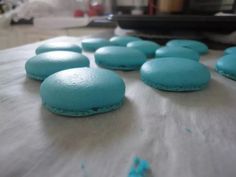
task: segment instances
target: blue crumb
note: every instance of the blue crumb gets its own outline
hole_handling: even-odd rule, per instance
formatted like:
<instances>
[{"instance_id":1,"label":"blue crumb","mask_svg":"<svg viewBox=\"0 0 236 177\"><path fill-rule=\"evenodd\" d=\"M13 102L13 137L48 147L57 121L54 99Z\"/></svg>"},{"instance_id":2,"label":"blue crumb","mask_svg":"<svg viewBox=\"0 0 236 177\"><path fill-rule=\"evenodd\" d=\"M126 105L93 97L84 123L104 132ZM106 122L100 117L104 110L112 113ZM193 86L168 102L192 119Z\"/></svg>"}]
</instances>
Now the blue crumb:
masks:
<instances>
[{"instance_id":1,"label":"blue crumb","mask_svg":"<svg viewBox=\"0 0 236 177\"><path fill-rule=\"evenodd\" d=\"M84 162L81 162L80 167L82 171L83 175L83 177L88 177L88 174L86 173L85 166Z\"/></svg>"},{"instance_id":2,"label":"blue crumb","mask_svg":"<svg viewBox=\"0 0 236 177\"><path fill-rule=\"evenodd\" d=\"M128 177L147 177L147 175L150 170L150 166L149 162L138 157L135 157L133 161L133 163L130 169Z\"/></svg>"},{"instance_id":3,"label":"blue crumb","mask_svg":"<svg viewBox=\"0 0 236 177\"><path fill-rule=\"evenodd\" d=\"M192 130L188 128L185 129L185 130L190 133L192 133Z\"/></svg>"}]
</instances>

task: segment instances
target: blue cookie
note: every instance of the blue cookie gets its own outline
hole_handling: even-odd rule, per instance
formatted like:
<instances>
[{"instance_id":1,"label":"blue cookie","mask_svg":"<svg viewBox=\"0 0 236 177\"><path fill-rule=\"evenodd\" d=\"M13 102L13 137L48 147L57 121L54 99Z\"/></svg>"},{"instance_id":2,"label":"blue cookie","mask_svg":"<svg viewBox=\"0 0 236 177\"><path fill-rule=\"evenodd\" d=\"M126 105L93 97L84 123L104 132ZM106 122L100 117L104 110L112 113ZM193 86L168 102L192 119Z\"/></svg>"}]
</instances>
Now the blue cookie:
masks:
<instances>
[{"instance_id":1,"label":"blue cookie","mask_svg":"<svg viewBox=\"0 0 236 177\"><path fill-rule=\"evenodd\" d=\"M138 70L142 64L146 61L146 56L141 52L135 49L123 47L115 46L108 46L110 47L105 47L98 49L95 53L95 60L96 64L102 67L111 69L124 70Z\"/></svg>"},{"instance_id":2,"label":"blue cookie","mask_svg":"<svg viewBox=\"0 0 236 177\"><path fill-rule=\"evenodd\" d=\"M182 47L189 48L193 50L194 50L200 54L204 54L208 53L208 46L205 44L199 41L193 40L175 39L177 40L173 40L169 41L166 45L168 46L175 47Z\"/></svg>"},{"instance_id":3,"label":"blue cookie","mask_svg":"<svg viewBox=\"0 0 236 177\"><path fill-rule=\"evenodd\" d=\"M150 41L138 40L140 41L136 41L130 42L127 44L127 47L133 48L139 50L145 54L147 56L145 57L152 58L155 56L155 52L160 46L160 45L154 42Z\"/></svg>"},{"instance_id":4,"label":"blue cookie","mask_svg":"<svg viewBox=\"0 0 236 177\"><path fill-rule=\"evenodd\" d=\"M183 58L190 59L192 60L199 61L200 57L200 55L195 51L194 50L182 47L170 47L166 46L168 47L162 47L157 50L155 54L156 58L172 57Z\"/></svg>"},{"instance_id":5,"label":"blue cookie","mask_svg":"<svg viewBox=\"0 0 236 177\"><path fill-rule=\"evenodd\" d=\"M43 80L50 75L55 73L56 72L67 69L79 67L88 67L89 65L89 61L87 57L75 52L63 51L51 51L53 52L48 52L37 55L31 58L26 62L25 67L28 78L29 77L33 79L39 80Z\"/></svg>"},{"instance_id":6,"label":"blue cookie","mask_svg":"<svg viewBox=\"0 0 236 177\"><path fill-rule=\"evenodd\" d=\"M111 44L117 46L124 46L126 47L129 42L141 40L140 38L131 36L114 36L116 37L112 37L110 40Z\"/></svg>"},{"instance_id":7,"label":"blue cookie","mask_svg":"<svg viewBox=\"0 0 236 177\"><path fill-rule=\"evenodd\" d=\"M230 47L225 50L224 53L225 55L229 54L233 54L236 55L236 46L232 47Z\"/></svg>"},{"instance_id":8,"label":"blue cookie","mask_svg":"<svg viewBox=\"0 0 236 177\"><path fill-rule=\"evenodd\" d=\"M172 91L182 92L183 91L190 91L201 90L207 86L210 79L210 73L208 69L203 65L195 61L183 58L159 58L161 59L156 59L146 62L141 68L141 78L146 84L150 86L161 90Z\"/></svg>"},{"instance_id":9,"label":"blue cookie","mask_svg":"<svg viewBox=\"0 0 236 177\"><path fill-rule=\"evenodd\" d=\"M112 71L96 68L75 68L58 72L48 77L41 85L40 89L40 93L42 100L43 104L52 112L58 114L68 116L87 116L95 114L100 113L106 112L114 110L118 108L122 105L124 98L125 90L125 86L124 82L121 77Z\"/></svg>"},{"instance_id":10,"label":"blue cookie","mask_svg":"<svg viewBox=\"0 0 236 177\"><path fill-rule=\"evenodd\" d=\"M234 54L228 54L230 55L226 55L220 58L217 62L216 67L216 71L222 75L231 79L236 80L236 55Z\"/></svg>"},{"instance_id":11,"label":"blue cookie","mask_svg":"<svg viewBox=\"0 0 236 177\"><path fill-rule=\"evenodd\" d=\"M36 54L45 53L45 52L54 51L69 51L81 53L82 51L80 47L80 46L77 45L72 43L64 42L55 42L51 43L46 43L39 46L36 50Z\"/></svg>"},{"instance_id":12,"label":"blue cookie","mask_svg":"<svg viewBox=\"0 0 236 177\"><path fill-rule=\"evenodd\" d=\"M83 50L93 52L102 47L111 45L111 42L110 44L109 40L101 38L88 38L90 39L86 39L82 40L82 46Z\"/></svg>"}]
</instances>

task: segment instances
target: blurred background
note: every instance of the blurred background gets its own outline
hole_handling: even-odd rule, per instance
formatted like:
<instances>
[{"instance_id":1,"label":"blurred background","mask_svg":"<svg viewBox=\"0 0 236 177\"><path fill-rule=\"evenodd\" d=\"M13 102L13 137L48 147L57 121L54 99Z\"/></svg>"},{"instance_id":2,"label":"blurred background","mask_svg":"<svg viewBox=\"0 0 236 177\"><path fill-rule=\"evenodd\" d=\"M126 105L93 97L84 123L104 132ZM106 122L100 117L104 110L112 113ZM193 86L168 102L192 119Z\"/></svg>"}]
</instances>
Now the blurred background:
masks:
<instances>
[{"instance_id":1,"label":"blurred background","mask_svg":"<svg viewBox=\"0 0 236 177\"><path fill-rule=\"evenodd\" d=\"M138 15L155 16L159 15L176 14L187 14L196 15L200 14L211 15L221 12L224 14L234 14L236 5L234 0L0 0L0 49L2 49L43 40L53 37L65 35L74 36L81 36L95 34L103 31L108 28L116 28L116 22L107 20L107 16L112 15L110 14L120 15L124 14L133 16Z\"/></svg>"}]
</instances>

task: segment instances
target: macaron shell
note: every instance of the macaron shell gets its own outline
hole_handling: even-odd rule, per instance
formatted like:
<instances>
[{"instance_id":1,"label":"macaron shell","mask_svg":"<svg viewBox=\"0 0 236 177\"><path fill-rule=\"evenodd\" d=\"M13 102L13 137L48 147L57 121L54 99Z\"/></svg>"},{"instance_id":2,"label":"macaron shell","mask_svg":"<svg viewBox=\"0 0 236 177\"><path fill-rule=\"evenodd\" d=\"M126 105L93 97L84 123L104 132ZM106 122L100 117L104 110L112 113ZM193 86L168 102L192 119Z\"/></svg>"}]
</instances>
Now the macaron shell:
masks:
<instances>
[{"instance_id":1,"label":"macaron shell","mask_svg":"<svg viewBox=\"0 0 236 177\"><path fill-rule=\"evenodd\" d=\"M37 48L35 52L37 53L35 54L39 54L51 51L70 51L74 52L81 53L82 51L80 47L80 46L77 45L72 43L62 42L55 42L51 43L46 43L41 45Z\"/></svg>"},{"instance_id":2,"label":"macaron shell","mask_svg":"<svg viewBox=\"0 0 236 177\"><path fill-rule=\"evenodd\" d=\"M224 53L225 55L232 54L236 55L236 46L232 47L230 47L226 49L225 49Z\"/></svg>"},{"instance_id":3,"label":"macaron shell","mask_svg":"<svg viewBox=\"0 0 236 177\"><path fill-rule=\"evenodd\" d=\"M226 55L220 58L217 62L216 67L216 71L220 74L231 79L236 80L236 55L232 54L228 54L230 55Z\"/></svg>"},{"instance_id":4,"label":"macaron shell","mask_svg":"<svg viewBox=\"0 0 236 177\"><path fill-rule=\"evenodd\" d=\"M208 46L205 44L199 41L193 40L177 39L175 40L171 40L165 45L172 47L182 47L189 48L193 50L194 50L200 54L204 54L208 53Z\"/></svg>"},{"instance_id":5,"label":"macaron shell","mask_svg":"<svg viewBox=\"0 0 236 177\"><path fill-rule=\"evenodd\" d=\"M82 46L83 50L93 52L102 47L111 45L111 42L110 44L109 40L101 38L90 38L82 40Z\"/></svg>"},{"instance_id":6,"label":"macaron shell","mask_svg":"<svg viewBox=\"0 0 236 177\"><path fill-rule=\"evenodd\" d=\"M40 94L43 102L49 110L55 113L63 115L74 116L85 116L110 111L119 107L120 107L124 99L125 89L125 85L123 80L115 73L111 71L97 68L74 68L55 73L47 78L41 85L40 90Z\"/></svg>"},{"instance_id":7,"label":"macaron shell","mask_svg":"<svg viewBox=\"0 0 236 177\"><path fill-rule=\"evenodd\" d=\"M111 38L110 37L110 41L112 45L118 46L122 46L126 47L129 42L141 40L140 38L131 36L115 36Z\"/></svg>"},{"instance_id":8,"label":"macaron shell","mask_svg":"<svg viewBox=\"0 0 236 177\"><path fill-rule=\"evenodd\" d=\"M154 42L150 41L147 41L141 40L139 41L133 41L128 43L127 46L129 48L133 48L138 50L142 52L147 56L145 57L151 58L155 56L155 52L159 47L160 49L160 45Z\"/></svg>"},{"instance_id":9,"label":"macaron shell","mask_svg":"<svg viewBox=\"0 0 236 177\"><path fill-rule=\"evenodd\" d=\"M141 52L135 49L123 47L115 46L108 46L110 47L105 47L98 49L95 53L95 60L96 64L102 67L111 69L126 70L138 70L141 66L146 60L146 56Z\"/></svg>"},{"instance_id":10,"label":"macaron shell","mask_svg":"<svg viewBox=\"0 0 236 177\"><path fill-rule=\"evenodd\" d=\"M184 58L193 60L198 61L199 61L200 57L200 55L195 51L194 50L182 47L162 47L158 49L157 49L155 53L155 57L157 58L172 57Z\"/></svg>"},{"instance_id":11,"label":"macaron shell","mask_svg":"<svg viewBox=\"0 0 236 177\"><path fill-rule=\"evenodd\" d=\"M210 79L210 73L208 69L203 65L195 61L187 59L181 58L162 58L160 59L156 59L146 62L141 68L141 78L146 84L158 89L162 90L171 91L190 91L201 90L207 86Z\"/></svg>"},{"instance_id":12,"label":"macaron shell","mask_svg":"<svg viewBox=\"0 0 236 177\"><path fill-rule=\"evenodd\" d=\"M26 62L25 67L27 75L28 76L33 79L39 80L43 80L50 75L55 73L56 72L67 69L79 67L88 67L89 65L89 61L87 57L82 55L78 53L66 51L51 51L53 52L48 52L37 55L31 58Z\"/></svg>"}]
</instances>

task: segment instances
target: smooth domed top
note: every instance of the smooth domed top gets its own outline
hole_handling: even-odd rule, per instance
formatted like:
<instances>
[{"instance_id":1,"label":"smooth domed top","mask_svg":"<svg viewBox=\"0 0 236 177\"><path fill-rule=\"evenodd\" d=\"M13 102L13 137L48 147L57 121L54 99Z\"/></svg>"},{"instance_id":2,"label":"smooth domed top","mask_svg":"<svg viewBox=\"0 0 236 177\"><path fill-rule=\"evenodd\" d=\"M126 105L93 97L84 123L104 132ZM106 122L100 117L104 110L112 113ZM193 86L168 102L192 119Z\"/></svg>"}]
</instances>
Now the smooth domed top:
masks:
<instances>
[{"instance_id":1,"label":"smooth domed top","mask_svg":"<svg viewBox=\"0 0 236 177\"><path fill-rule=\"evenodd\" d=\"M162 47L156 50L155 55L157 58L170 57L176 57L190 59L197 61L199 61L200 57L200 55L195 51L194 50L182 47L170 47L166 46L168 47Z\"/></svg>"},{"instance_id":2,"label":"smooth domed top","mask_svg":"<svg viewBox=\"0 0 236 177\"><path fill-rule=\"evenodd\" d=\"M223 75L224 75L231 78L232 79L236 80L236 55L234 54L228 54L230 55L226 55L220 58L217 62L216 66L216 70Z\"/></svg>"},{"instance_id":3,"label":"smooth domed top","mask_svg":"<svg viewBox=\"0 0 236 177\"><path fill-rule=\"evenodd\" d=\"M111 38L110 41L112 45L122 46L126 46L129 42L140 40L141 40L140 38L131 36L115 36Z\"/></svg>"},{"instance_id":4,"label":"smooth domed top","mask_svg":"<svg viewBox=\"0 0 236 177\"><path fill-rule=\"evenodd\" d=\"M199 41L193 40L179 39L175 39L177 40L171 40L166 44L167 46L176 47L184 47L189 48L196 51L200 54L204 54L208 53L208 49L207 45Z\"/></svg>"},{"instance_id":5,"label":"smooth domed top","mask_svg":"<svg viewBox=\"0 0 236 177\"><path fill-rule=\"evenodd\" d=\"M133 41L128 43L127 46L127 47L134 48L142 52L148 57L150 58L155 56L155 52L160 46L160 45L156 43L151 41L139 40L137 41Z\"/></svg>"},{"instance_id":6,"label":"smooth domed top","mask_svg":"<svg viewBox=\"0 0 236 177\"><path fill-rule=\"evenodd\" d=\"M142 64L146 61L146 56L141 52L135 49L117 46L107 46L109 47L105 47L98 49L95 53L95 60L98 65L109 68L114 69L123 69L128 70L139 69Z\"/></svg>"},{"instance_id":7,"label":"smooth domed top","mask_svg":"<svg viewBox=\"0 0 236 177\"><path fill-rule=\"evenodd\" d=\"M111 45L110 41L106 39L102 38L90 38L82 40L82 46L84 50L89 51L95 51L100 48L102 47Z\"/></svg>"},{"instance_id":8,"label":"smooth domed top","mask_svg":"<svg viewBox=\"0 0 236 177\"><path fill-rule=\"evenodd\" d=\"M89 65L89 61L87 57L79 53L67 51L51 51L53 52L48 52L37 55L31 58L26 62L25 67L28 76L35 79L42 80L54 73L63 70L78 67L88 67Z\"/></svg>"},{"instance_id":9,"label":"smooth domed top","mask_svg":"<svg viewBox=\"0 0 236 177\"><path fill-rule=\"evenodd\" d=\"M194 90L200 89L206 85L210 79L210 73L208 69L203 65L195 61L183 58L175 58L169 57L171 58L164 58L156 59L146 62L141 68L141 74L142 80L151 85L155 85L159 88L167 90L183 91Z\"/></svg>"},{"instance_id":10,"label":"smooth domed top","mask_svg":"<svg viewBox=\"0 0 236 177\"><path fill-rule=\"evenodd\" d=\"M81 53L82 51L80 47L80 46L77 45L72 43L64 42L54 42L52 43L45 43L39 46L36 50L36 54L38 54L51 51L69 51Z\"/></svg>"},{"instance_id":11,"label":"smooth domed top","mask_svg":"<svg viewBox=\"0 0 236 177\"><path fill-rule=\"evenodd\" d=\"M40 92L43 102L47 105L58 109L62 109L68 111L87 111L91 109L95 109L121 103L124 97L125 89L125 85L123 80L115 73L111 71L103 69L95 68L74 68L58 72L52 75L45 79L40 88Z\"/></svg>"},{"instance_id":12,"label":"smooth domed top","mask_svg":"<svg viewBox=\"0 0 236 177\"><path fill-rule=\"evenodd\" d=\"M224 53L225 55L228 54L232 54L236 55L236 46L232 46L234 47L230 47L226 49L225 49Z\"/></svg>"}]
</instances>

